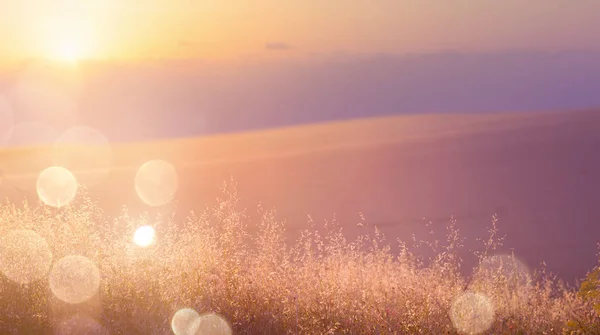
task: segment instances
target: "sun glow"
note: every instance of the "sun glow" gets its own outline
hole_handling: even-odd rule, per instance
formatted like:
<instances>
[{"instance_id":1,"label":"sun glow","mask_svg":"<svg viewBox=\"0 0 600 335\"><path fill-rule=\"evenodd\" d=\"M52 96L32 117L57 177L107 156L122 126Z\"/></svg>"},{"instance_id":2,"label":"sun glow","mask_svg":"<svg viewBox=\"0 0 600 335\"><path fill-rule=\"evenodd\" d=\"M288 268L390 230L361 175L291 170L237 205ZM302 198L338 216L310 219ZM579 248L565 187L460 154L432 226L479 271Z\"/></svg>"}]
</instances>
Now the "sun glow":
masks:
<instances>
[{"instance_id":1,"label":"sun glow","mask_svg":"<svg viewBox=\"0 0 600 335\"><path fill-rule=\"evenodd\" d=\"M61 45L57 53L56 58L59 60L70 63L77 63L81 58L81 51L76 45L67 43L62 45Z\"/></svg>"},{"instance_id":2,"label":"sun glow","mask_svg":"<svg viewBox=\"0 0 600 335\"><path fill-rule=\"evenodd\" d=\"M147 247L151 245L155 242L155 231L153 227L149 226L145 225L147 226L142 226L137 229L134 235L133 240L135 244L141 247Z\"/></svg>"},{"instance_id":3,"label":"sun glow","mask_svg":"<svg viewBox=\"0 0 600 335\"><path fill-rule=\"evenodd\" d=\"M87 57L89 56L86 43L85 43L79 38L69 38L65 39L61 39L55 40L55 42L46 46L46 51L47 59L53 62L61 63L71 65L76 65Z\"/></svg>"}]
</instances>

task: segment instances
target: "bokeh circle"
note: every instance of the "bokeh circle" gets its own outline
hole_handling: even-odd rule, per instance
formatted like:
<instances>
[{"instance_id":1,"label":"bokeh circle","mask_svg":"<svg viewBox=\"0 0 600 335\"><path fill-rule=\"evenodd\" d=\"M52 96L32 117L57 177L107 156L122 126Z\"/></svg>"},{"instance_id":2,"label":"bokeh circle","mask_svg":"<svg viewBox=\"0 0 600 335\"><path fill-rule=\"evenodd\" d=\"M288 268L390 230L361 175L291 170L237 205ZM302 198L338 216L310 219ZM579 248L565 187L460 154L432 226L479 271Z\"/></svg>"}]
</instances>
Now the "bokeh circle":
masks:
<instances>
[{"instance_id":1,"label":"bokeh circle","mask_svg":"<svg viewBox=\"0 0 600 335\"><path fill-rule=\"evenodd\" d=\"M198 326L193 328L197 329L195 335L232 335L232 330L230 326L226 320L222 317L214 313L210 313L208 314L202 315L198 321Z\"/></svg>"},{"instance_id":2,"label":"bokeh circle","mask_svg":"<svg viewBox=\"0 0 600 335\"><path fill-rule=\"evenodd\" d=\"M171 325L172 330L175 335L195 335L199 333L197 331L199 326L200 316L194 309L188 308L184 308L177 311L172 318Z\"/></svg>"},{"instance_id":3,"label":"bokeh circle","mask_svg":"<svg viewBox=\"0 0 600 335\"><path fill-rule=\"evenodd\" d=\"M149 206L159 207L168 203L172 200L178 188L178 175L174 166L169 162L162 160L154 160L145 163L139 168L135 177L135 189L140 199Z\"/></svg>"},{"instance_id":4,"label":"bokeh circle","mask_svg":"<svg viewBox=\"0 0 600 335\"><path fill-rule=\"evenodd\" d=\"M485 295L473 292L463 292L453 301L450 312L451 319L454 326L459 332L471 335L480 334L486 331L491 327L495 317L495 312L494 307L490 299L485 296Z\"/></svg>"},{"instance_id":5,"label":"bokeh circle","mask_svg":"<svg viewBox=\"0 0 600 335\"><path fill-rule=\"evenodd\" d=\"M53 256L48 244L44 238L35 232L30 230L12 230L0 238L0 271L9 279L14 282L22 284L27 284L38 280L46 276L51 266Z\"/></svg>"},{"instance_id":6,"label":"bokeh circle","mask_svg":"<svg viewBox=\"0 0 600 335\"><path fill-rule=\"evenodd\" d=\"M55 296L59 299L70 304L77 304L82 303L90 299L97 293L100 283L100 272L96 264L84 256L76 255L70 255L61 259L55 264L50 273L50 281L49 279L50 288Z\"/></svg>"},{"instance_id":7,"label":"bokeh circle","mask_svg":"<svg viewBox=\"0 0 600 335\"><path fill-rule=\"evenodd\" d=\"M14 115L11 107L7 99L0 95L0 145L4 145L6 143L14 125Z\"/></svg>"},{"instance_id":8,"label":"bokeh circle","mask_svg":"<svg viewBox=\"0 0 600 335\"><path fill-rule=\"evenodd\" d=\"M43 203L49 206L59 208L67 205L72 202L76 195L78 187L77 181L74 175L69 170L62 167L53 166L42 171L38 177L36 187L39 198Z\"/></svg>"},{"instance_id":9,"label":"bokeh circle","mask_svg":"<svg viewBox=\"0 0 600 335\"><path fill-rule=\"evenodd\" d=\"M88 187L97 185L107 176L111 169L113 164L113 152L108 140L102 133L92 128L84 126L77 126L68 129L60 135L54 144L54 164L69 169L76 177L80 184Z\"/></svg>"},{"instance_id":10,"label":"bokeh circle","mask_svg":"<svg viewBox=\"0 0 600 335\"><path fill-rule=\"evenodd\" d=\"M54 335L109 335L109 332L98 322L94 319L88 316L82 315L76 315L58 323L55 327L54 331Z\"/></svg>"}]
</instances>

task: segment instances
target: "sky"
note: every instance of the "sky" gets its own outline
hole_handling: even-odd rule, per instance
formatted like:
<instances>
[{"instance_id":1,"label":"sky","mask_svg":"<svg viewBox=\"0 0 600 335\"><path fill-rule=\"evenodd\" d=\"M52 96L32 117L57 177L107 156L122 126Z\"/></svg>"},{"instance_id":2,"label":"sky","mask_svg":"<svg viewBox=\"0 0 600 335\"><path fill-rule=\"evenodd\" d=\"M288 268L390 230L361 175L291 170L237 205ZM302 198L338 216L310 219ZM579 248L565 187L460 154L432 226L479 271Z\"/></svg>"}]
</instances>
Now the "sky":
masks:
<instances>
[{"instance_id":1,"label":"sky","mask_svg":"<svg viewBox=\"0 0 600 335\"><path fill-rule=\"evenodd\" d=\"M84 124L97 129L112 141L146 140L241 131L334 120L399 114L432 113L570 110L600 107L600 38L596 38L600 27L600 0L356 0L334 1L313 0L293 1L255 0L218 1L214 0L149 0L143 1L7 0L0 3L0 142L9 128L20 123L37 122L20 128L23 134L16 143L47 141L74 124Z\"/></svg>"},{"instance_id":2,"label":"sky","mask_svg":"<svg viewBox=\"0 0 600 335\"><path fill-rule=\"evenodd\" d=\"M18 60L23 58L58 57L69 51L83 58L108 59L165 59L180 58L227 59L245 57L269 57L269 51L286 50L297 55L340 53L424 53L453 50L470 52L520 50L550 51L559 50L600 50L600 40L595 35L600 29L600 2L593 0L368 0L325 1L321 0L286 1L260 0L223 1L219 0L135 0L131 1L109 0L5 0L0 3L0 54L6 60Z\"/></svg>"}]
</instances>

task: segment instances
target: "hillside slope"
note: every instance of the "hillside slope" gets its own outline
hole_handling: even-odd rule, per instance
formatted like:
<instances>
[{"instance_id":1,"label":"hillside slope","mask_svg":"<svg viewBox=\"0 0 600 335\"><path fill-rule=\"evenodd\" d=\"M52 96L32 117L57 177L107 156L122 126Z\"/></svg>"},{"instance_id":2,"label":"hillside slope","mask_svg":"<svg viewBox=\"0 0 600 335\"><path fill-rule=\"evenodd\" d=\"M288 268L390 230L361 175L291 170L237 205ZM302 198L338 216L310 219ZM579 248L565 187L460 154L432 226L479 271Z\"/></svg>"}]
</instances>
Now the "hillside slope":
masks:
<instances>
[{"instance_id":1,"label":"hillside slope","mask_svg":"<svg viewBox=\"0 0 600 335\"><path fill-rule=\"evenodd\" d=\"M379 225L392 242L397 237L409 240L414 232L421 238L427 238L426 221L432 220L435 229L441 232L451 215L456 215L462 233L471 240L484 235L494 212L499 213L501 233L508 234L506 244L532 268L545 260L550 270L569 280L583 276L596 262L596 242L600 242L600 178L597 173L600 169L600 111L578 111L576 112L466 115L432 115L379 118L203 138L113 145L115 163L106 180L89 190L110 215L116 213L122 205L129 205L134 213L148 210L135 195L133 180L137 167L145 161L158 158L169 160L177 167L180 181L178 213L181 218L191 208L201 209L218 195L218 187L231 176L235 178L245 206L253 207L259 200L268 207L276 207L281 217L287 218L291 236L306 225L307 213L319 220L335 215L351 235L355 234L358 212L363 212L369 222ZM0 187L0 196L16 200L24 196L35 198L35 177L41 168L52 163L52 150L40 148L0 152L1 161L6 180ZM24 192L18 191L10 185L18 183Z\"/></svg>"}]
</instances>

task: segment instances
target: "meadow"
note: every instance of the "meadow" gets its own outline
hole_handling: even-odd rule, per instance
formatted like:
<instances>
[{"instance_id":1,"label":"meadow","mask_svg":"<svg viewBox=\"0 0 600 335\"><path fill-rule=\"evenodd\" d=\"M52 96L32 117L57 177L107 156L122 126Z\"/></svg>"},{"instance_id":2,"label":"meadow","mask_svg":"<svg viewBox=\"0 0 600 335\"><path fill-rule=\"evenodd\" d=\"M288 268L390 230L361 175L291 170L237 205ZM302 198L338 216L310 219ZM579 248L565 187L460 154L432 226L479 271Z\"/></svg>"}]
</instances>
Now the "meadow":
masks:
<instances>
[{"instance_id":1,"label":"meadow","mask_svg":"<svg viewBox=\"0 0 600 335\"><path fill-rule=\"evenodd\" d=\"M590 334L598 331L597 292L591 295L563 283L542 269L531 272L515 257L497 252L502 245L501 224L495 216L489 219L488 236L482 236L477 252L478 266L469 276L462 275L460 253L463 242L458 223L453 219L448 222L445 241L407 241L389 239L365 220L360 220L359 228L363 233L353 240L346 239L341 223L333 219L321 224L312 222L296 241L286 241L286 227L274 211L261 207L251 209L259 220L249 221L249 212L239 207L235 182L223 183L221 201L210 204L205 211L192 213L179 222L158 210L134 216L124 207L119 217L107 217L82 189L72 203L59 209L41 204L4 204L0 210L0 233L3 238L0 267L4 275L0 280L2 313L0 327L3 334L173 334L173 318L178 309L192 309L201 315L213 315L209 330L200 331L190 325L194 318L184 319L175 334L508 334ZM132 239L137 228L149 224L156 230L156 241L150 245L137 246ZM420 243L435 251L435 257L424 259L416 252ZM82 255L84 260L58 265L63 258ZM390 252L390 244L397 244L401 250L397 255Z\"/></svg>"}]
</instances>

